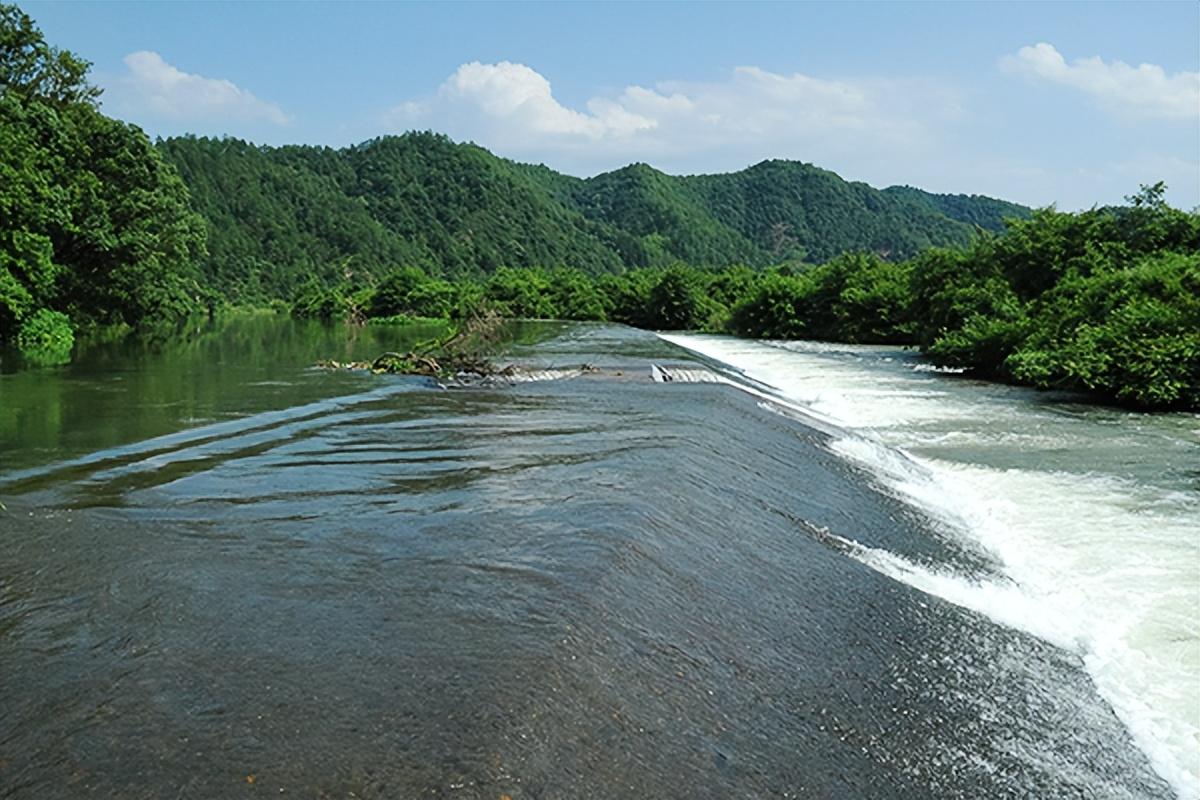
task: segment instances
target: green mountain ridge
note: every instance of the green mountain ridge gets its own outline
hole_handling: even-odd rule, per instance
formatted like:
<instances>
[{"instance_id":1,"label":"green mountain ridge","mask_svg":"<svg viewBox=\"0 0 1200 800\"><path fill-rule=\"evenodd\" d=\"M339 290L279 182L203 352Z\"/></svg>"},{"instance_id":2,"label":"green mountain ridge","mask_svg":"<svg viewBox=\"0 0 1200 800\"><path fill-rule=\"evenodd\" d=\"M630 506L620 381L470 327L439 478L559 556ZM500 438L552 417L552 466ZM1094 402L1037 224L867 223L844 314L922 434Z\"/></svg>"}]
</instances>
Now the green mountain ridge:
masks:
<instances>
[{"instance_id":1,"label":"green mountain ridge","mask_svg":"<svg viewBox=\"0 0 1200 800\"><path fill-rule=\"evenodd\" d=\"M968 243L979 229L1002 230L1004 217L1026 218L1031 211L1023 206L981 196L939 195L904 186L879 190L805 163L773 160L728 174L673 176L640 163L585 179L501 158L476 145L456 143L437 133L413 133L378 138L343 149L298 145L266 148L230 138L177 137L160 141L157 149L179 172L190 191L192 206L208 223L208 253L199 266L215 289L238 301L290 295L299 284L314 277L325 284L348 279L371 283L399 265L412 265L445 276L490 274L500 267L574 267L595 275L680 262L701 266L766 265L792 261L822 261L848 250L872 251L891 259L906 258L932 246Z\"/></svg>"},{"instance_id":2,"label":"green mountain ridge","mask_svg":"<svg viewBox=\"0 0 1200 800\"><path fill-rule=\"evenodd\" d=\"M496 157L483 148L427 132L380 138L342 149L308 146L260 147L234 139L176 138L152 144L141 129L101 114L85 61L47 44L30 16L0 1L0 346L16 345L25 365L56 366L71 361L77 331L175 336L186 319L233 304L283 303L295 316L398 324L433 316L453 325L487 316L616 321L652 329L700 329L760 337L917 344L934 363L1005 381L1072 391L1138 408L1200 409L1200 215L1168 207L1163 182L1143 186L1122 205L1074 213L1028 209L988 197L934 194L904 185L878 190L806 163L772 160L724 175L671 176L642 163L585 179Z\"/></svg>"},{"instance_id":3,"label":"green mountain ridge","mask_svg":"<svg viewBox=\"0 0 1200 800\"><path fill-rule=\"evenodd\" d=\"M891 186L882 191L887 194L926 206L952 219L990 230L1001 230L1005 218L1028 218L1030 212L1029 208L1007 201L980 195L952 194L935 194L910 186Z\"/></svg>"}]
</instances>

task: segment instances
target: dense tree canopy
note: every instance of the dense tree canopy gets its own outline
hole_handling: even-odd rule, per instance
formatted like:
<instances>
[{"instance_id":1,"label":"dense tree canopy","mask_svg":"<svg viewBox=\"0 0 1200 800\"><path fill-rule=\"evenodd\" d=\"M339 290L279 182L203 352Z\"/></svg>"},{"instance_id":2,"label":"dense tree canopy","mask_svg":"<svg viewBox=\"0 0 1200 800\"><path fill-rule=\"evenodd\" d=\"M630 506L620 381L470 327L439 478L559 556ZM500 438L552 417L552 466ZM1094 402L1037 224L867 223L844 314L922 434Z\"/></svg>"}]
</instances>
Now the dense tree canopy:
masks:
<instances>
[{"instance_id":1,"label":"dense tree canopy","mask_svg":"<svg viewBox=\"0 0 1200 800\"><path fill-rule=\"evenodd\" d=\"M1004 236L982 238L966 251L932 251L915 259L911 309L922 346L939 363L968 367L989 376L1041 386L1091 390L1133 405L1200 407L1200 215L1171 209L1162 202L1163 186L1159 183L1130 198L1128 207L1095 209L1071 215L1043 209L1028 220L1013 223Z\"/></svg>"},{"instance_id":2,"label":"dense tree canopy","mask_svg":"<svg viewBox=\"0 0 1200 800\"><path fill-rule=\"evenodd\" d=\"M0 6L0 339L16 338L27 321L52 319L39 311L50 310L66 316L52 317L60 323L119 322L135 325L157 320L173 320L200 307L205 296L194 271L195 260L204 252L203 221L190 209L186 186L139 129L104 116L94 106L98 91L86 83L87 62L47 46L29 18L13 6Z\"/></svg>"},{"instance_id":3,"label":"dense tree canopy","mask_svg":"<svg viewBox=\"0 0 1200 800\"><path fill-rule=\"evenodd\" d=\"M190 187L193 206L208 222L209 253L201 268L216 289L237 302L288 296L311 276L330 286L348 277L370 284L400 266L414 266L443 277L482 277L502 268L567 267L595 275L642 267L664 268L679 262L708 267L827 260L846 250L866 250L896 261L932 245L966 244L980 227L1000 230L1002 214L1025 217L1029 210L987 198L876 190L803 163L774 161L732 174L675 178L641 163L585 180L556 173L546 167L516 164L478 148L427 132L375 139L344 150L314 147L257 147L235 139L174 138L158 145Z\"/></svg>"}]
</instances>

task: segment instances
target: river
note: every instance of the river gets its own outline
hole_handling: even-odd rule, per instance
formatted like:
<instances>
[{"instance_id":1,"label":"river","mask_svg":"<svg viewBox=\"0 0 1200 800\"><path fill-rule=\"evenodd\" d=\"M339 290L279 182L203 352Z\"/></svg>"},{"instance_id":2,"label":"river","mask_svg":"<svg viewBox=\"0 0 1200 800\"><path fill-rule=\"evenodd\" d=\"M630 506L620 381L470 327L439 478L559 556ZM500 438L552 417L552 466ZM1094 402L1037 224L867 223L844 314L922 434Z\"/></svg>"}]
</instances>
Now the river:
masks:
<instances>
[{"instance_id":1,"label":"river","mask_svg":"<svg viewBox=\"0 0 1200 800\"><path fill-rule=\"evenodd\" d=\"M0 369L0 790L7 797L453 797L1189 797L1195 786L1196 598L1196 417L1129 415L929 372L904 351L655 335L617 326L544 324L518 330L509 357L533 368L596 366L585 376L469 389L442 389L422 379L312 369L316 358L360 359L407 346L428 332L315 326L251 317L166 344L98 344L56 370ZM674 381L651 381L652 365Z\"/></svg>"},{"instance_id":2,"label":"river","mask_svg":"<svg viewBox=\"0 0 1200 800\"><path fill-rule=\"evenodd\" d=\"M1159 769L1185 797L1200 797L1200 416L1192 414L1141 414L1071 402L1073 398L945 376L905 349L808 342L750 342L723 337L669 336L668 340L737 368L743 376L766 383L779 395L832 422L839 430L831 448L864 468L891 492L928 512L957 535L982 546L1003 565L1000 577L984 577L943 564L916 564L885 551L861 550L860 557L881 572L1080 654L1094 681Z\"/></svg>"}]
</instances>

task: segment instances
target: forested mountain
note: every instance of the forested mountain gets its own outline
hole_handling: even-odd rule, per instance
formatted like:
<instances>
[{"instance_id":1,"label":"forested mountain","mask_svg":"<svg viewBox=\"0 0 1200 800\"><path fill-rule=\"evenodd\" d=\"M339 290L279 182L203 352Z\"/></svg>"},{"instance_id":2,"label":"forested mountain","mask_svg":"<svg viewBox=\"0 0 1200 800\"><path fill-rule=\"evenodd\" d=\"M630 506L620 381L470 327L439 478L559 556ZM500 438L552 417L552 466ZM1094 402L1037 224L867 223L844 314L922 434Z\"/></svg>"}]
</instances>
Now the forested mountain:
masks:
<instances>
[{"instance_id":1,"label":"forested mountain","mask_svg":"<svg viewBox=\"0 0 1200 800\"><path fill-rule=\"evenodd\" d=\"M1030 209L1007 201L979 195L949 194L934 194L909 186L894 186L885 189L883 193L919 204L958 221L978 226L987 230L1002 231L1004 219L1024 219L1029 217Z\"/></svg>"},{"instance_id":2,"label":"forested mountain","mask_svg":"<svg viewBox=\"0 0 1200 800\"><path fill-rule=\"evenodd\" d=\"M381 225L362 201L349 195L340 187L338 169L348 170L341 156L319 148L305 148L295 153L290 149L268 152L235 139L203 140L179 139L159 143L159 151L174 164L189 186L192 204L208 222L208 255L202 262L207 279L233 302L290 296L297 283L314 276L326 283L355 278L356 267L370 270L420 259L421 250Z\"/></svg>"},{"instance_id":3,"label":"forested mountain","mask_svg":"<svg viewBox=\"0 0 1200 800\"><path fill-rule=\"evenodd\" d=\"M326 284L345 280L369 284L399 266L419 266L431 272L458 275L485 274L504 266L570 264L594 273L619 270L623 264L619 251L633 247L629 237L566 206L512 164L474 146L456 144L432 133L376 139L344 150L302 146L260 148L235 139L175 138L160 142L160 151L175 165L191 190L193 206L208 222L209 255L202 266L216 288L235 299L289 297L299 284L314 276Z\"/></svg>"},{"instance_id":4,"label":"forested mountain","mask_svg":"<svg viewBox=\"0 0 1200 800\"><path fill-rule=\"evenodd\" d=\"M799 258L816 263L850 250L873 251L891 259L904 259L930 246L967 243L974 229L943 214L925 204L887 194L860 182L846 182L833 172L795 161L770 160L733 174L700 176L686 179L703 197L712 214L735 229L765 251L767 261L774 262L789 258Z\"/></svg>"},{"instance_id":5,"label":"forested mountain","mask_svg":"<svg viewBox=\"0 0 1200 800\"><path fill-rule=\"evenodd\" d=\"M595 274L682 262L701 266L766 265L789 261L821 261L847 250L868 250L892 259L906 258L930 246L967 243L978 226L999 231L1004 216L1026 217L1029 209L985 197L935 195L904 187L880 191L804 163L771 160L742 171L725 175L671 176L640 163L585 180L496 157L484 149L426 132L375 139L343 150L305 146L259 147L235 139L173 138L159 143L160 152L176 167L191 191L193 208L208 221L208 255L201 267L216 289L237 300L287 295L303 280L371 282L401 264L448 276L489 274L501 267L571 267Z\"/></svg>"},{"instance_id":6,"label":"forested mountain","mask_svg":"<svg viewBox=\"0 0 1200 800\"><path fill-rule=\"evenodd\" d=\"M670 176L644 164L636 164L580 182L570 200L589 218L601 220L637 237L642 249L636 258L626 260L649 264L676 261L705 265L725 265L735 263L757 264L764 262L764 252L755 243L715 214L691 179Z\"/></svg>"},{"instance_id":7,"label":"forested mountain","mask_svg":"<svg viewBox=\"0 0 1200 800\"><path fill-rule=\"evenodd\" d=\"M176 137L152 145L140 129L103 115L96 102L101 90L87 82L88 62L47 44L31 19L15 6L0 4L0 340L67 343L78 325L170 321L224 302L257 303L277 298L294 299L301 287L369 289L400 268L416 268L433 277L486 279L507 268L569 269L596 276L683 263L698 267L818 262L848 250L865 250L898 261L933 245L967 243L979 227L999 229L1003 215L1025 216L1027 209L987 198L934 195L905 187L880 191L807 164L773 160L727 175L671 176L640 163L584 180L500 157L430 132L383 137L342 149L309 146L261 147L231 138Z\"/></svg>"}]
</instances>

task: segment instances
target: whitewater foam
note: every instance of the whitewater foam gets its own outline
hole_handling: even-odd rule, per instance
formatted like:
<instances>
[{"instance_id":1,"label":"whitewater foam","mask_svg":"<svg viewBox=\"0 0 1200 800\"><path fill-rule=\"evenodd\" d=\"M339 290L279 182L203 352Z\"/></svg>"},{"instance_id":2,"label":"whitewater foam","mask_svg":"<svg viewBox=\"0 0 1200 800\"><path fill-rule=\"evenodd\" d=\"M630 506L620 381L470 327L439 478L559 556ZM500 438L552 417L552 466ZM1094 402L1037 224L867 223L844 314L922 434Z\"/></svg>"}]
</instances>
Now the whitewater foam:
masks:
<instances>
[{"instance_id":1,"label":"whitewater foam","mask_svg":"<svg viewBox=\"0 0 1200 800\"><path fill-rule=\"evenodd\" d=\"M1157 429L1140 438L1126 434L1120 451L1130 462L1140 459L1150 468L1123 475L1108 450L1097 449L1092 458L1062 455L1124 432L1129 420L1055 415L1017 391L930 373L899 351L822 343L759 343L725 338L669 335L663 339L733 367L824 422L838 426L830 449L873 474L883 487L990 551L1003 566L1005 578L997 580L966 574L949 565L934 568L845 539L844 548L852 557L892 578L1077 653L1094 682L1154 766L1182 798L1200 798L1200 502L1186 485L1150 479L1156 458L1162 458L1161 474L1171 473L1170 448L1195 446L1183 440L1195 421L1184 419L1167 433Z\"/></svg>"}]
</instances>

